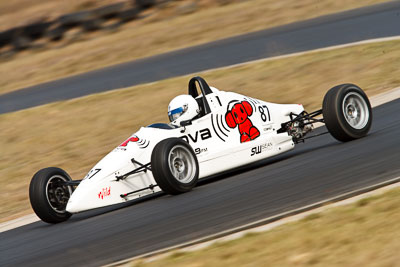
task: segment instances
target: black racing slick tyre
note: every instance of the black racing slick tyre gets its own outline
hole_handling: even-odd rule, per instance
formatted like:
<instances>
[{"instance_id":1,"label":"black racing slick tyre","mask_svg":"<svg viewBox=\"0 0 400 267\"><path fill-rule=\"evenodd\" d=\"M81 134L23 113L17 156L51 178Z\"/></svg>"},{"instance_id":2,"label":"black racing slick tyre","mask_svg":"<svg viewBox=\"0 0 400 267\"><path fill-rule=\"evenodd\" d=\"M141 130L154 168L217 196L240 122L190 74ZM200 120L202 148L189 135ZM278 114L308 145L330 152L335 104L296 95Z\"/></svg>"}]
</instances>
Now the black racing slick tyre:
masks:
<instances>
[{"instance_id":1,"label":"black racing slick tyre","mask_svg":"<svg viewBox=\"0 0 400 267\"><path fill-rule=\"evenodd\" d=\"M345 142L360 138L366 136L371 127L372 121L372 110L368 98L362 89L356 85L352 84L343 84L331 88L325 95L322 108L324 121L327 128L331 135L336 139L340 141Z\"/></svg>"},{"instance_id":2,"label":"black racing slick tyre","mask_svg":"<svg viewBox=\"0 0 400 267\"><path fill-rule=\"evenodd\" d=\"M54 167L50 167L39 170L33 177L30 184L29 191L30 202L33 209L37 216L44 222L54 224L68 220L72 214L66 211L66 205L73 191L71 186L65 185L65 182L71 181L70 176L62 169Z\"/></svg>"},{"instance_id":3,"label":"black racing slick tyre","mask_svg":"<svg viewBox=\"0 0 400 267\"><path fill-rule=\"evenodd\" d=\"M199 166L197 158L191 146L185 141L180 138L168 138L158 143L152 151L151 160L151 167L154 178L157 184L165 193L174 195L190 191L197 183L199 175Z\"/></svg>"}]
</instances>

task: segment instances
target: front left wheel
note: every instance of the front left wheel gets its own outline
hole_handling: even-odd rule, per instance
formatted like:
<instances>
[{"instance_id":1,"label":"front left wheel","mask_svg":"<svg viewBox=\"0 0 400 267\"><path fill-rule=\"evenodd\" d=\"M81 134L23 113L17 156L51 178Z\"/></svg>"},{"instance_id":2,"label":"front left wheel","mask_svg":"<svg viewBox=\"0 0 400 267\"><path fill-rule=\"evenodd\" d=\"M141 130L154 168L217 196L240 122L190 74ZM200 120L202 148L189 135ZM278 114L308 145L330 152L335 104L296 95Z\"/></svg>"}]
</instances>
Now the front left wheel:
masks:
<instances>
[{"instance_id":1,"label":"front left wheel","mask_svg":"<svg viewBox=\"0 0 400 267\"><path fill-rule=\"evenodd\" d=\"M66 207L73 190L71 186L66 185L65 182L71 181L70 176L62 169L54 167L50 167L39 170L32 178L29 189L29 194L31 205L35 213L42 221L53 224L62 222L68 220L72 214L66 211Z\"/></svg>"},{"instance_id":2,"label":"front left wheel","mask_svg":"<svg viewBox=\"0 0 400 267\"><path fill-rule=\"evenodd\" d=\"M190 191L196 184L199 176L199 165L195 154L191 146L186 142L180 138L168 138L158 143L153 150L151 157L151 167L153 175L157 184L165 193L174 195Z\"/></svg>"}]
</instances>

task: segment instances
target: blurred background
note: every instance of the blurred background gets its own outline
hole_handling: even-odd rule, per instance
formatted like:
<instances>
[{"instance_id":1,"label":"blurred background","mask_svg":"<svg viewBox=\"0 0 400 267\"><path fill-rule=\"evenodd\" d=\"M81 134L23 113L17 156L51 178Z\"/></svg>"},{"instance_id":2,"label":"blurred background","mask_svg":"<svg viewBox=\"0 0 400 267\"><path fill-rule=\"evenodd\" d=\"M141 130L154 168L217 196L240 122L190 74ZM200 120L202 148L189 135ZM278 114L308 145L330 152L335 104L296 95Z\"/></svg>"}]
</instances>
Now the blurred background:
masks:
<instances>
[{"instance_id":1,"label":"blurred background","mask_svg":"<svg viewBox=\"0 0 400 267\"><path fill-rule=\"evenodd\" d=\"M201 8L210 7L214 5L228 4L235 0L218 0L214 1L206 0L191 1L155 0L83 0L61 1L46 0L42 1L26 0L14 0L12 1L3 1L0 5L0 48L3 56L11 55L20 51L27 49L36 49L48 46L53 42L69 39L69 41L84 38L82 35L100 31L110 31L117 30L120 26L133 20L142 19L150 16L155 17L158 15L157 19L161 19L173 16L191 13ZM163 18L160 13L170 10ZM69 32L74 30L74 34ZM150 9L152 10L146 13Z\"/></svg>"}]
</instances>

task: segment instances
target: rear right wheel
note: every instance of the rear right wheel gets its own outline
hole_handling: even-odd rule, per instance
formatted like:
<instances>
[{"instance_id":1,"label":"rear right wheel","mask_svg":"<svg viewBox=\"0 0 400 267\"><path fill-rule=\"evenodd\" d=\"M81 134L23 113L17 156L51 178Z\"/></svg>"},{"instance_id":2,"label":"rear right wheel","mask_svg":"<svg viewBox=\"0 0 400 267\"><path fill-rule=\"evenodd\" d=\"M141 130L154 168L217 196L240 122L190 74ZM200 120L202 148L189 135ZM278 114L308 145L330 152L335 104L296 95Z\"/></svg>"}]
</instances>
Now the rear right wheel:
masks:
<instances>
[{"instance_id":1,"label":"rear right wheel","mask_svg":"<svg viewBox=\"0 0 400 267\"><path fill-rule=\"evenodd\" d=\"M323 108L322 108L325 125L333 137L340 141L345 142L360 138L366 136L370 129L372 122L372 112L370 103L367 96L361 88L353 84L343 84L331 88L326 94L323 101Z\"/></svg>"}]
</instances>

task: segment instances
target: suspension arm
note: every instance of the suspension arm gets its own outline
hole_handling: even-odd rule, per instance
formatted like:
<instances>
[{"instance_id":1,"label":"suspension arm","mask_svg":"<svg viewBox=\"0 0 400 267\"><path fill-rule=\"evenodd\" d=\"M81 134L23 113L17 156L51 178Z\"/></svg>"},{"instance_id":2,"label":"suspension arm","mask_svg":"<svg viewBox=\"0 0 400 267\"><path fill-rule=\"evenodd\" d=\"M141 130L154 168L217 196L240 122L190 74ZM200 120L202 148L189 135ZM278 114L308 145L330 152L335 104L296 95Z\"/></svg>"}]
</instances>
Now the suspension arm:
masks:
<instances>
[{"instance_id":1,"label":"suspension arm","mask_svg":"<svg viewBox=\"0 0 400 267\"><path fill-rule=\"evenodd\" d=\"M296 121L300 121L309 120L311 123L316 122L324 122L323 119L317 119L314 117L321 115L322 113L322 109L316 111L309 113L308 113L304 111L300 114L291 113L290 115L291 121L287 122L285 124ZM310 124L309 122L308 124Z\"/></svg>"},{"instance_id":2,"label":"suspension arm","mask_svg":"<svg viewBox=\"0 0 400 267\"><path fill-rule=\"evenodd\" d=\"M139 167L129 172L119 176L116 176L116 180L118 181L126 179L130 175L142 172L152 171L151 168L151 162L147 163L148 164L143 164L137 161L133 158L132 157L131 162L134 164L138 164L139 166Z\"/></svg>"},{"instance_id":3,"label":"suspension arm","mask_svg":"<svg viewBox=\"0 0 400 267\"><path fill-rule=\"evenodd\" d=\"M154 188L155 187L159 185L154 185L150 184L149 187L144 188L130 192L125 194L121 194L120 197L123 198L124 198L132 194L140 192L147 190L153 190Z\"/></svg>"}]
</instances>

